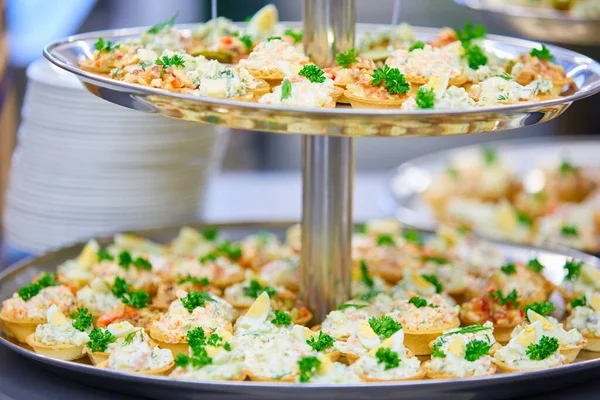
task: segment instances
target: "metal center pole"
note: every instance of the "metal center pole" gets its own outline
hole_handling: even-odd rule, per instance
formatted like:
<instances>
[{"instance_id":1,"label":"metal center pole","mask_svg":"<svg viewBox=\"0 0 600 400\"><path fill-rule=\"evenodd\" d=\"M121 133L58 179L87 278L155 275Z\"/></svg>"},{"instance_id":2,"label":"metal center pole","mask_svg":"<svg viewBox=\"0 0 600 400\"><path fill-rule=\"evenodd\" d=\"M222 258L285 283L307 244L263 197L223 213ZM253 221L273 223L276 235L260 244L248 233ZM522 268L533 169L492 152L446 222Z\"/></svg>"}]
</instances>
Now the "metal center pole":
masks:
<instances>
[{"instance_id":1,"label":"metal center pole","mask_svg":"<svg viewBox=\"0 0 600 400\"><path fill-rule=\"evenodd\" d=\"M315 320L322 321L330 310L338 306L350 297L351 273L351 240L353 228L352 209L354 165L354 144L352 138L313 136L303 136L303 166L302 250L300 270L302 298L313 312ZM320 66L334 66L336 54L354 47L355 22L356 5L354 0L304 0L304 45L307 55Z\"/></svg>"}]
</instances>

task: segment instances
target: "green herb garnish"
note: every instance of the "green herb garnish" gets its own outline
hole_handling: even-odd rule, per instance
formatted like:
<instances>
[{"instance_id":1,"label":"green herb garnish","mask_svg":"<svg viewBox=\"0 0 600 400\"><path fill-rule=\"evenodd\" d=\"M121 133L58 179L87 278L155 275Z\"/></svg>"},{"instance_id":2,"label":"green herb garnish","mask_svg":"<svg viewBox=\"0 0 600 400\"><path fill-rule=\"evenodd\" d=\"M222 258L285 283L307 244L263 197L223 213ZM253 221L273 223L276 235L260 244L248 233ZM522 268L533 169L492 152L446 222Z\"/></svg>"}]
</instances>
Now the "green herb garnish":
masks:
<instances>
[{"instance_id":1,"label":"green herb garnish","mask_svg":"<svg viewBox=\"0 0 600 400\"><path fill-rule=\"evenodd\" d=\"M224 241L217 247L216 251L221 254L233 261L236 261L240 259L242 255L242 251L241 247L237 245L233 245L230 241Z\"/></svg>"},{"instance_id":2,"label":"green herb garnish","mask_svg":"<svg viewBox=\"0 0 600 400\"><path fill-rule=\"evenodd\" d=\"M89 336L90 340L86 344L89 349L93 352L104 352L108 349L108 345L115 342L116 338L111 332L107 330L103 330L99 328L95 328L90 332Z\"/></svg>"},{"instance_id":3,"label":"green herb garnish","mask_svg":"<svg viewBox=\"0 0 600 400\"><path fill-rule=\"evenodd\" d=\"M359 297L359 300L365 301L369 301L383 292L379 290L372 290L364 294Z\"/></svg>"},{"instance_id":4,"label":"green herb garnish","mask_svg":"<svg viewBox=\"0 0 600 400\"><path fill-rule=\"evenodd\" d=\"M146 307L150 299L149 294L141 290L137 291L132 291L125 294L121 297L121 301L125 304L130 305L137 309Z\"/></svg>"},{"instance_id":5,"label":"green herb garnish","mask_svg":"<svg viewBox=\"0 0 600 400\"><path fill-rule=\"evenodd\" d=\"M376 357L379 363L384 365L384 369L387 370L392 369L398 367L400 363L400 359L397 352L392 351L391 349L382 347L378 349L376 353Z\"/></svg>"},{"instance_id":6,"label":"green herb garnish","mask_svg":"<svg viewBox=\"0 0 600 400\"><path fill-rule=\"evenodd\" d=\"M538 272L536 273L541 273L544 268L543 264L541 264L537 258L535 258L528 261L527 267L533 271Z\"/></svg>"},{"instance_id":7,"label":"green herb garnish","mask_svg":"<svg viewBox=\"0 0 600 400\"><path fill-rule=\"evenodd\" d=\"M405 79L404 75L396 68L390 68L387 64L382 68L378 68L373 72L371 86L377 86L383 83L383 87L387 89L388 93L393 94L406 94L410 89L410 84Z\"/></svg>"},{"instance_id":8,"label":"green herb garnish","mask_svg":"<svg viewBox=\"0 0 600 400\"><path fill-rule=\"evenodd\" d=\"M205 227L201 232L201 234L204 239L208 241L214 241L218 238L219 232L219 230L215 227Z\"/></svg>"},{"instance_id":9,"label":"green herb garnish","mask_svg":"<svg viewBox=\"0 0 600 400\"><path fill-rule=\"evenodd\" d=\"M248 287L244 288L244 292L246 296L254 298L258 298L261 293L266 292L269 297L272 297L277 294L276 290L268 286L262 286L259 282L255 280L251 280Z\"/></svg>"},{"instance_id":10,"label":"green herb garnish","mask_svg":"<svg viewBox=\"0 0 600 400\"><path fill-rule=\"evenodd\" d=\"M164 30L173 26L176 19L178 15L177 11L172 17L165 21L161 23L154 25L150 28L147 31L148 34L157 34Z\"/></svg>"},{"instance_id":11,"label":"green herb garnish","mask_svg":"<svg viewBox=\"0 0 600 400\"><path fill-rule=\"evenodd\" d=\"M251 50L253 46L253 42L251 37L248 35L244 35L240 37L239 36L239 40L246 46L247 50Z\"/></svg>"},{"instance_id":12,"label":"green herb garnish","mask_svg":"<svg viewBox=\"0 0 600 400\"><path fill-rule=\"evenodd\" d=\"M521 224L527 227L532 227L533 223L533 219L531 217L524 213L516 209L516 213L517 221Z\"/></svg>"},{"instance_id":13,"label":"green herb garnish","mask_svg":"<svg viewBox=\"0 0 600 400\"><path fill-rule=\"evenodd\" d=\"M566 161L563 160L559 168L559 170L560 174L565 175L572 174L577 172L578 168L574 166L570 163Z\"/></svg>"},{"instance_id":14,"label":"green herb garnish","mask_svg":"<svg viewBox=\"0 0 600 400\"><path fill-rule=\"evenodd\" d=\"M192 348L204 346L206 345L206 336L204 331L202 327L198 327L188 331L186 335L186 340L189 346Z\"/></svg>"},{"instance_id":15,"label":"green herb garnish","mask_svg":"<svg viewBox=\"0 0 600 400\"><path fill-rule=\"evenodd\" d=\"M129 269L130 265L133 261L133 259L130 252L128 251L123 251L119 254L118 259L118 265L126 270Z\"/></svg>"},{"instance_id":16,"label":"green herb garnish","mask_svg":"<svg viewBox=\"0 0 600 400\"><path fill-rule=\"evenodd\" d=\"M210 262L213 262L217 260L219 256L218 254L214 252L211 252L204 255L199 258L199 263L202 264Z\"/></svg>"},{"instance_id":17,"label":"green herb garnish","mask_svg":"<svg viewBox=\"0 0 600 400\"><path fill-rule=\"evenodd\" d=\"M477 45L464 45L465 51L465 56L467 60L469 67L474 70L478 69L479 67L488 64L488 59L481 47Z\"/></svg>"},{"instance_id":18,"label":"green herb garnish","mask_svg":"<svg viewBox=\"0 0 600 400\"><path fill-rule=\"evenodd\" d=\"M336 310L340 311L344 310L348 308L354 308L359 309L367 307L366 305L357 304L347 303L349 304L344 304L338 307Z\"/></svg>"},{"instance_id":19,"label":"green herb garnish","mask_svg":"<svg viewBox=\"0 0 600 400\"><path fill-rule=\"evenodd\" d=\"M335 339L331 336L327 334L320 330L317 340L315 338L311 338L305 342L316 351L322 351L330 347L335 343Z\"/></svg>"},{"instance_id":20,"label":"green herb garnish","mask_svg":"<svg viewBox=\"0 0 600 400\"><path fill-rule=\"evenodd\" d=\"M442 347L445 342L446 341L442 339L440 340L436 340L433 345L432 348L432 357L440 358L444 358L447 356L446 355L442 349Z\"/></svg>"},{"instance_id":21,"label":"green herb garnish","mask_svg":"<svg viewBox=\"0 0 600 400\"><path fill-rule=\"evenodd\" d=\"M56 280L55 274L44 273L37 281L23 287L18 290L18 294L25 302L36 296L42 290L47 287L60 285Z\"/></svg>"},{"instance_id":22,"label":"green herb garnish","mask_svg":"<svg viewBox=\"0 0 600 400\"><path fill-rule=\"evenodd\" d=\"M303 34L302 31L298 30L286 29L284 32L284 36L288 36L293 38L296 44L302 42L303 38Z\"/></svg>"},{"instance_id":23,"label":"green herb garnish","mask_svg":"<svg viewBox=\"0 0 600 400\"><path fill-rule=\"evenodd\" d=\"M514 263L510 263L501 267L500 269L504 274L509 275L516 274L517 272L516 267Z\"/></svg>"},{"instance_id":24,"label":"green herb garnish","mask_svg":"<svg viewBox=\"0 0 600 400\"><path fill-rule=\"evenodd\" d=\"M573 308L578 307L582 307L587 305L587 300L585 295L584 295L580 297L572 300L570 303L571 307Z\"/></svg>"},{"instance_id":25,"label":"green herb garnish","mask_svg":"<svg viewBox=\"0 0 600 400\"><path fill-rule=\"evenodd\" d=\"M496 76L505 80L509 81L513 79L511 75L506 72L503 72L503 73Z\"/></svg>"},{"instance_id":26,"label":"green herb garnish","mask_svg":"<svg viewBox=\"0 0 600 400\"><path fill-rule=\"evenodd\" d=\"M436 293L440 294L443 290L443 286L439 280L438 279L436 275L432 274L421 274L421 277L433 285L436 289Z\"/></svg>"},{"instance_id":27,"label":"green herb garnish","mask_svg":"<svg viewBox=\"0 0 600 400\"><path fill-rule=\"evenodd\" d=\"M292 93L292 86L291 82L287 79L284 79L281 86L281 100L284 100L290 97Z\"/></svg>"},{"instance_id":28,"label":"green herb garnish","mask_svg":"<svg viewBox=\"0 0 600 400\"><path fill-rule=\"evenodd\" d=\"M467 21L464 26L463 30L457 30L456 33L460 41L464 43L469 42L474 39L484 38L486 34L486 28L482 25L473 25L471 21Z\"/></svg>"},{"instance_id":29,"label":"green herb garnish","mask_svg":"<svg viewBox=\"0 0 600 400\"><path fill-rule=\"evenodd\" d=\"M315 374L317 369L321 364L317 357L313 356L306 356L298 360L298 364L300 372L299 382L305 383L310 381L311 377Z\"/></svg>"},{"instance_id":30,"label":"green herb garnish","mask_svg":"<svg viewBox=\"0 0 600 400\"><path fill-rule=\"evenodd\" d=\"M545 317L555 311L556 309L552 302L535 302L525 306L523 309L523 313L524 313L527 320L531 322L527 316L527 311L531 309L533 311Z\"/></svg>"},{"instance_id":31,"label":"green herb garnish","mask_svg":"<svg viewBox=\"0 0 600 400\"><path fill-rule=\"evenodd\" d=\"M504 296L502 289L498 289L495 291L489 291L489 297L497 301L502 305L509 306L513 308L518 308L519 302L517 301L518 297L517 291L514 288L508 295Z\"/></svg>"},{"instance_id":32,"label":"green herb garnish","mask_svg":"<svg viewBox=\"0 0 600 400\"><path fill-rule=\"evenodd\" d=\"M207 301L215 302L215 300L211 297L209 293L204 291L192 291L187 293L186 297L180 298L181 303L188 312L192 314L193 310L199 307L204 307Z\"/></svg>"},{"instance_id":33,"label":"green herb garnish","mask_svg":"<svg viewBox=\"0 0 600 400\"><path fill-rule=\"evenodd\" d=\"M390 235L385 234L383 235L378 236L376 240L377 246L395 246L396 244L394 238Z\"/></svg>"},{"instance_id":34,"label":"green herb garnish","mask_svg":"<svg viewBox=\"0 0 600 400\"><path fill-rule=\"evenodd\" d=\"M384 339L388 338L401 329L402 329L402 325L389 316L384 315L379 318L375 317L371 317L368 321L370 326L377 335Z\"/></svg>"},{"instance_id":35,"label":"green herb garnish","mask_svg":"<svg viewBox=\"0 0 600 400\"><path fill-rule=\"evenodd\" d=\"M138 269L148 270L148 271L152 270L152 265L149 260L146 259L141 257L137 257L133 262L134 267Z\"/></svg>"},{"instance_id":36,"label":"green herb garnish","mask_svg":"<svg viewBox=\"0 0 600 400\"><path fill-rule=\"evenodd\" d=\"M428 88L422 85L417 92L415 100L419 109L430 109L434 108L435 94L433 88Z\"/></svg>"},{"instance_id":37,"label":"green herb garnish","mask_svg":"<svg viewBox=\"0 0 600 400\"><path fill-rule=\"evenodd\" d=\"M298 75L306 77L310 82L317 83L321 83L325 82L326 78L325 74L323 70L317 66L313 64L308 64L303 66L303 67L298 73Z\"/></svg>"},{"instance_id":38,"label":"green herb garnish","mask_svg":"<svg viewBox=\"0 0 600 400\"><path fill-rule=\"evenodd\" d=\"M533 343L528 346L526 350L526 353L529 358L533 360L543 360L547 358L553 354L558 350L559 346L559 342L557 338L553 337L544 336L540 339L539 343Z\"/></svg>"},{"instance_id":39,"label":"green herb garnish","mask_svg":"<svg viewBox=\"0 0 600 400\"><path fill-rule=\"evenodd\" d=\"M425 45L425 43L419 40L420 41L416 41L413 45L410 46L409 51L410 52L417 49L424 49Z\"/></svg>"},{"instance_id":40,"label":"green herb garnish","mask_svg":"<svg viewBox=\"0 0 600 400\"><path fill-rule=\"evenodd\" d=\"M117 276L114 281L114 283L111 290L114 295L119 298L120 298L126 293L129 291L129 287L130 285L122 278Z\"/></svg>"},{"instance_id":41,"label":"green herb garnish","mask_svg":"<svg viewBox=\"0 0 600 400\"><path fill-rule=\"evenodd\" d=\"M88 308L77 308L76 312L77 316L72 312L70 316L73 321L72 326L79 331L84 332L92 325L93 316L89 312Z\"/></svg>"},{"instance_id":42,"label":"green herb garnish","mask_svg":"<svg viewBox=\"0 0 600 400\"><path fill-rule=\"evenodd\" d=\"M407 242L416 244L421 247L424 245L424 240L422 236L419 232L411 230L407 231L403 234L405 241Z\"/></svg>"},{"instance_id":43,"label":"green herb garnish","mask_svg":"<svg viewBox=\"0 0 600 400\"><path fill-rule=\"evenodd\" d=\"M364 284L369 288L373 288L374 286L374 282L372 278L369 273L369 269L365 261L361 259L360 263L361 279Z\"/></svg>"},{"instance_id":44,"label":"green herb garnish","mask_svg":"<svg viewBox=\"0 0 600 400\"><path fill-rule=\"evenodd\" d=\"M106 43L102 37L100 37L94 45L94 48L100 52L111 52L115 50L116 49L120 48L120 45L115 45L110 41L106 41Z\"/></svg>"},{"instance_id":45,"label":"green herb garnish","mask_svg":"<svg viewBox=\"0 0 600 400\"><path fill-rule=\"evenodd\" d=\"M183 67L185 66L185 62L182 56L176 54L171 57L165 56L161 58L156 59L155 64L158 65L165 67L163 68L172 67Z\"/></svg>"},{"instance_id":46,"label":"green herb garnish","mask_svg":"<svg viewBox=\"0 0 600 400\"><path fill-rule=\"evenodd\" d=\"M354 48L350 48L347 52L340 52L336 54L336 60L338 64L344 68L348 68L351 64L357 62L357 58L356 57Z\"/></svg>"},{"instance_id":47,"label":"green herb garnish","mask_svg":"<svg viewBox=\"0 0 600 400\"><path fill-rule=\"evenodd\" d=\"M269 41L276 40L282 40L282 37L280 36L270 36L272 37L268 37L267 40L267 41L271 42Z\"/></svg>"},{"instance_id":48,"label":"green herb garnish","mask_svg":"<svg viewBox=\"0 0 600 400\"><path fill-rule=\"evenodd\" d=\"M553 56L547 47L543 44L542 45L541 49L533 48L530 53L530 55L539 59L549 60L553 60Z\"/></svg>"},{"instance_id":49,"label":"green herb garnish","mask_svg":"<svg viewBox=\"0 0 600 400\"><path fill-rule=\"evenodd\" d=\"M274 313L275 316L273 320L271 320L271 323L275 325L282 326L287 326L291 324L292 322L292 318L290 314L286 312L278 310L275 310Z\"/></svg>"},{"instance_id":50,"label":"green herb garnish","mask_svg":"<svg viewBox=\"0 0 600 400\"><path fill-rule=\"evenodd\" d=\"M492 344L485 341L476 339L471 341L466 344L465 349L465 354L464 356L465 360L472 362L477 360L484 355L488 355L491 348Z\"/></svg>"},{"instance_id":51,"label":"green herb garnish","mask_svg":"<svg viewBox=\"0 0 600 400\"><path fill-rule=\"evenodd\" d=\"M456 334L465 334L474 333L486 330L491 330L492 328L493 327L482 326L484 325L474 324L476 325L472 325L460 328L457 329L442 335L442 337L450 336Z\"/></svg>"},{"instance_id":52,"label":"green herb garnish","mask_svg":"<svg viewBox=\"0 0 600 400\"><path fill-rule=\"evenodd\" d=\"M418 308L426 307L427 305L427 300L423 298L416 296L414 296L408 300L408 303L411 304L415 305Z\"/></svg>"},{"instance_id":53,"label":"green herb garnish","mask_svg":"<svg viewBox=\"0 0 600 400\"><path fill-rule=\"evenodd\" d=\"M496 149L493 148L488 146L484 146L483 148L482 146L482 154L484 161L487 166L490 166L496 163L498 159L497 153Z\"/></svg>"},{"instance_id":54,"label":"green herb garnish","mask_svg":"<svg viewBox=\"0 0 600 400\"><path fill-rule=\"evenodd\" d=\"M561 228L561 235L565 237L578 237L579 235L578 229L575 226L571 225L563 225Z\"/></svg>"},{"instance_id":55,"label":"green herb garnish","mask_svg":"<svg viewBox=\"0 0 600 400\"><path fill-rule=\"evenodd\" d=\"M105 249L100 249L97 254L98 260L100 262L107 260L105 261L112 261L114 260L114 256L111 254Z\"/></svg>"},{"instance_id":56,"label":"green herb garnish","mask_svg":"<svg viewBox=\"0 0 600 400\"><path fill-rule=\"evenodd\" d=\"M421 257L422 261L427 262L431 262L440 265L448 264L449 262L449 260L443 257L439 256L428 256L426 255Z\"/></svg>"},{"instance_id":57,"label":"green herb garnish","mask_svg":"<svg viewBox=\"0 0 600 400\"><path fill-rule=\"evenodd\" d=\"M178 355L175 361L176 366L184 368L190 365L194 368L201 368L207 365L212 364L212 360L208 355L205 347L201 346L197 346L195 347L191 347L192 351L192 356L188 356L183 354L178 354Z\"/></svg>"},{"instance_id":58,"label":"green herb garnish","mask_svg":"<svg viewBox=\"0 0 600 400\"><path fill-rule=\"evenodd\" d=\"M572 281L578 278L579 277L581 273L581 269L583 265L583 261L577 261L570 259L572 260L567 260L563 266L563 269L567 271L567 273L565 277L565 279Z\"/></svg>"},{"instance_id":59,"label":"green herb garnish","mask_svg":"<svg viewBox=\"0 0 600 400\"><path fill-rule=\"evenodd\" d=\"M178 282L178 284L182 284L188 282L192 283L195 286L200 286L205 287L209 285L210 283L208 279L209 278L204 277L202 278L198 278L189 274L185 277L181 278Z\"/></svg>"}]
</instances>

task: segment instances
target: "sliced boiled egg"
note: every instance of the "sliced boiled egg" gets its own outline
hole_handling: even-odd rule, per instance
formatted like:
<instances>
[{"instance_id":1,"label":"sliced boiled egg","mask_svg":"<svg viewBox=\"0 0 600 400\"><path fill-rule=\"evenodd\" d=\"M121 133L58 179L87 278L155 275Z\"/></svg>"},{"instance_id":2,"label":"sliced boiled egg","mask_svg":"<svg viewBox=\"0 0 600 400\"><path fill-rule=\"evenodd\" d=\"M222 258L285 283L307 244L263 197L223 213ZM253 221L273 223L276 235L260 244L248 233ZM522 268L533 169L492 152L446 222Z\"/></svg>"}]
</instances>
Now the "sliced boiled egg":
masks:
<instances>
[{"instance_id":1,"label":"sliced boiled egg","mask_svg":"<svg viewBox=\"0 0 600 400\"><path fill-rule=\"evenodd\" d=\"M401 351L404 347L404 332L402 328L396 332L390 337L384 340L380 345L376 347L371 349L368 354L371 356L375 356L379 348L388 348L395 352Z\"/></svg>"},{"instance_id":2,"label":"sliced boiled egg","mask_svg":"<svg viewBox=\"0 0 600 400\"><path fill-rule=\"evenodd\" d=\"M137 329L130 322L126 321L115 323L110 324L106 329L114 336L118 338L125 337Z\"/></svg>"},{"instance_id":3,"label":"sliced boiled egg","mask_svg":"<svg viewBox=\"0 0 600 400\"><path fill-rule=\"evenodd\" d=\"M98 252L100 248L99 244L94 240L90 240L85 246L80 254L77 259L77 263L81 266L86 269L91 269L94 265L98 263Z\"/></svg>"},{"instance_id":4,"label":"sliced boiled egg","mask_svg":"<svg viewBox=\"0 0 600 400\"><path fill-rule=\"evenodd\" d=\"M61 326L67 323L68 323L68 321L66 317L63 313L55 304L51 305L47 311L47 317L48 323L54 326Z\"/></svg>"},{"instance_id":5,"label":"sliced boiled egg","mask_svg":"<svg viewBox=\"0 0 600 400\"><path fill-rule=\"evenodd\" d=\"M417 273L412 273L410 276L411 281L415 288L417 288L420 293L431 293L431 294L435 293L436 289L434 285L421 276L421 274Z\"/></svg>"},{"instance_id":6,"label":"sliced boiled egg","mask_svg":"<svg viewBox=\"0 0 600 400\"><path fill-rule=\"evenodd\" d=\"M512 232L516 230L518 226L518 222L515 211L511 206L506 203L501 203L498 207L496 216L497 220L498 227L501 231L506 232Z\"/></svg>"},{"instance_id":7,"label":"sliced boiled egg","mask_svg":"<svg viewBox=\"0 0 600 400\"><path fill-rule=\"evenodd\" d=\"M591 294L586 295L587 302L590 304L591 308L592 308L597 311L600 311L600 297L599 295L595 293L591 293Z\"/></svg>"},{"instance_id":8,"label":"sliced boiled egg","mask_svg":"<svg viewBox=\"0 0 600 400\"><path fill-rule=\"evenodd\" d=\"M318 337L318 333L313 331L308 328L304 326L298 325L294 325L291 330L291 335L298 340L302 342L304 342L312 338L317 339Z\"/></svg>"},{"instance_id":9,"label":"sliced boiled egg","mask_svg":"<svg viewBox=\"0 0 600 400\"><path fill-rule=\"evenodd\" d=\"M465 343L460 336L455 336L453 340L450 343L447 348L447 353L452 355L458 358L463 358L465 354L466 349L466 345Z\"/></svg>"},{"instance_id":10,"label":"sliced boiled egg","mask_svg":"<svg viewBox=\"0 0 600 400\"><path fill-rule=\"evenodd\" d=\"M334 365L329 356L325 355L320 355L318 358L319 362L320 360L320 364L317 369L317 373L322 376L326 375L330 373L335 369Z\"/></svg>"},{"instance_id":11,"label":"sliced boiled egg","mask_svg":"<svg viewBox=\"0 0 600 400\"><path fill-rule=\"evenodd\" d=\"M262 292L250 307L244 316L243 316L238 319L237 326L244 329L250 329L258 327L264 324L267 319L271 309L270 303L270 299L266 292Z\"/></svg>"},{"instance_id":12,"label":"sliced boiled egg","mask_svg":"<svg viewBox=\"0 0 600 400\"><path fill-rule=\"evenodd\" d=\"M394 219L375 219L368 222L365 227L367 234L377 237L383 235L399 236L401 229L401 224L398 220Z\"/></svg>"},{"instance_id":13,"label":"sliced boiled egg","mask_svg":"<svg viewBox=\"0 0 600 400\"><path fill-rule=\"evenodd\" d=\"M381 340L377 334L373 330L369 324L368 320L364 320L366 321L362 321L358 328L357 332L357 336L362 345L367 349L371 349L380 345L381 344Z\"/></svg>"},{"instance_id":14,"label":"sliced boiled egg","mask_svg":"<svg viewBox=\"0 0 600 400\"><path fill-rule=\"evenodd\" d=\"M541 321L538 321L526 326L525 326L523 330L516 336L511 340L507 346L512 347L521 347L525 349L530 345L536 343L541 339L542 335L542 330Z\"/></svg>"},{"instance_id":15,"label":"sliced boiled egg","mask_svg":"<svg viewBox=\"0 0 600 400\"><path fill-rule=\"evenodd\" d=\"M581 272L581 274L584 279L594 284L596 284L600 283L600 270L599 270L592 266L586 264L582 267Z\"/></svg>"},{"instance_id":16,"label":"sliced boiled egg","mask_svg":"<svg viewBox=\"0 0 600 400\"><path fill-rule=\"evenodd\" d=\"M543 316L536 312L531 309L527 309L527 316L529 320L533 323L534 322L540 321L541 323L542 329L545 331L552 331L556 328L555 327L550 321Z\"/></svg>"},{"instance_id":17,"label":"sliced boiled egg","mask_svg":"<svg viewBox=\"0 0 600 400\"><path fill-rule=\"evenodd\" d=\"M428 81L427 85L434 90L436 97L441 97L446 91L449 83L450 77L449 75L433 75Z\"/></svg>"}]
</instances>

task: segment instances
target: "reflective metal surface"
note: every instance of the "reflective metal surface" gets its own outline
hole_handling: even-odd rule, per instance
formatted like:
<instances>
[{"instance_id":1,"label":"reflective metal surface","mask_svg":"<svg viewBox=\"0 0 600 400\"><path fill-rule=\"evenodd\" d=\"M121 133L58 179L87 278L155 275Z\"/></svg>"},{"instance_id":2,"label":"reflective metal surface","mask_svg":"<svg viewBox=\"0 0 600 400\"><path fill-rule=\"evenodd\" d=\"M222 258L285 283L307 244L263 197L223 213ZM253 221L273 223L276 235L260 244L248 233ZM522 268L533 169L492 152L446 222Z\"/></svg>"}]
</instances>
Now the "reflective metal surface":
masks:
<instances>
[{"instance_id":1,"label":"reflective metal surface","mask_svg":"<svg viewBox=\"0 0 600 400\"><path fill-rule=\"evenodd\" d=\"M323 320L329 311L340 305L350 297L350 290L353 180L354 176L354 138L347 137L304 136L302 147L303 160L302 165L303 190L302 215L302 255L300 267L301 286L301 296L313 313L314 320L319 322ZM304 0L304 32L309 32L304 37L304 45L306 54L319 65L329 66L334 65L336 54L354 47L356 0Z\"/></svg>"},{"instance_id":2,"label":"reflective metal surface","mask_svg":"<svg viewBox=\"0 0 600 400\"><path fill-rule=\"evenodd\" d=\"M54 373L85 384L132 395L155 399L173 398L184 399L202 399L208 396L228 394L258 396L265 399L296 398L305 398L424 399L503 399L545 392L574 385L597 377L600 359L595 359L597 353L582 352L576 363L561 367L527 373L501 374L479 378L447 380L425 380L396 383L376 383L343 386L304 384L245 382L196 382L176 381L163 377L144 376L99 369L85 364L56 360L39 355L0 336L0 344L30 359ZM82 243L17 264L0 274L0 299L8 298L20 287L28 283L37 274L43 271L55 271L57 266L66 260L76 257L83 247ZM496 243L498 247L516 260L525 261L537 256L548 269L548 278L557 284L562 278L562 266L567 256L583 259L595 266L600 265L600 260L571 250L566 250L560 253L549 250L539 250L524 246ZM216 224L229 239L238 239L256 230L268 230L282 235L289 223L241 223L237 224ZM177 235L179 227L134 233L159 242L167 242ZM102 245L110 244L110 239L99 239Z\"/></svg>"},{"instance_id":3,"label":"reflective metal surface","mask_svg":"<svg viewBox=\"0 0 600 400\"><path fill-rule=\"evenodd\" d=\"M443 112L437 110L405 111L393 109L383 110L365 110L342 107L330 109L293 108L282 106L239 102L230 100L195 97L118 81L81 70L78 66L78 59L91 56L93 45L98 37L115 42L138 35L146 28L127 29L87 33L51 43L45 48L44 55L54 64L77 75L92 93L114 103L137 110L159 114L169 117L244 129L283 133L356 137L368 137L439 136L507 130L537 124L557 117L574 101L590 96L600 91L600 64L589 58L574 52L554 46L549 47L557 63L563 66L580 88L578 92L561 98L532 103L527 103L462 110L450 110ZM538 44L529 41L493 35L489 35L483 45L489 50L505 56L514 56L529 51ZM440 29L416 27L418 38L425 41L435 38ZM357 32L385 27L380 25L357 24Z\"/></svg>"},{"instance_id":4,"label":"reflective metal surface","mask_svg":"<svg viewBox=\"0 0 600 400\"><path fill-rule=\"evenodd\" d=\"M504 1L498 0L453 0L457 3L482 12L488 17L501 24L508 26L521 35L538 41L569 44L592 45L600 45L600 19L591 19L571 17L556 10L537 7L530 7L508 4Z\"/></svg>"}]
</instances>

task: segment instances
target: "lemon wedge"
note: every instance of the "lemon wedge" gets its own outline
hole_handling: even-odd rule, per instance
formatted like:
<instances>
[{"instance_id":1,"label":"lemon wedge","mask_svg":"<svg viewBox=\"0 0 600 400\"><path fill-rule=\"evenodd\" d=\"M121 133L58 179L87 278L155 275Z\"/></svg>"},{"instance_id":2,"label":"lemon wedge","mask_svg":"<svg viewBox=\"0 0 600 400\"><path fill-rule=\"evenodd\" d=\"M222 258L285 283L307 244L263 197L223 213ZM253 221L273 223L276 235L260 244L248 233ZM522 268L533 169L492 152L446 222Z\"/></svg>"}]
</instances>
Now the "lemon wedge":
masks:
<instances>
[{"instance_id":1,"label":"lemon wedge","mask_svg":"<svg viewBox=\"0 0 600 400\"><path fill-rule=\"evenodd\" d=\"M85 246L80 254L77 259L77 263L81 266L86 269L90 269L99 262L98 257L98 252L100 248L98 244L95 240L90 240Z\"/></svg>"}]
</instances>

